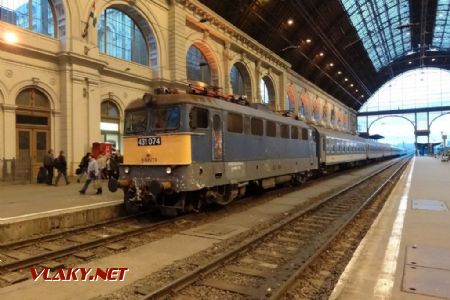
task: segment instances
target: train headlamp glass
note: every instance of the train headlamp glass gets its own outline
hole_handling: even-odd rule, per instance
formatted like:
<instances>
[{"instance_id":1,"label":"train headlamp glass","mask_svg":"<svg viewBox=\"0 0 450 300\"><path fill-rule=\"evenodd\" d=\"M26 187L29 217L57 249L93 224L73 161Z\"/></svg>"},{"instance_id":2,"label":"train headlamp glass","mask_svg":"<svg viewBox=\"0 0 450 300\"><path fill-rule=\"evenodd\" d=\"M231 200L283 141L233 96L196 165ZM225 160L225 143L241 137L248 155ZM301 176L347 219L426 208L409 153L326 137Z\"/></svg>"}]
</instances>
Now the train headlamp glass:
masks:
<instances>
[{"instance_id":1,"label":"train headlamp glass","mask_svg":"<svg viewBox=\"0 0 450 300\"><path fill-rule=\"evenodd\" d=\"M172 168L171 167L167 167L166 170L166 174L170 175L172 172Z\"/></svg>"},{"instance_id":2,"label":"train headlamp glass","mask_svg":"<svg viewBox=\"0 0 450 300\"><path fill-rule=\"evenodd\" d=\"M124 169L124 173L127 174L129 174L130 170L129 167L125 167Z\"/></svg>"}]
</instances>

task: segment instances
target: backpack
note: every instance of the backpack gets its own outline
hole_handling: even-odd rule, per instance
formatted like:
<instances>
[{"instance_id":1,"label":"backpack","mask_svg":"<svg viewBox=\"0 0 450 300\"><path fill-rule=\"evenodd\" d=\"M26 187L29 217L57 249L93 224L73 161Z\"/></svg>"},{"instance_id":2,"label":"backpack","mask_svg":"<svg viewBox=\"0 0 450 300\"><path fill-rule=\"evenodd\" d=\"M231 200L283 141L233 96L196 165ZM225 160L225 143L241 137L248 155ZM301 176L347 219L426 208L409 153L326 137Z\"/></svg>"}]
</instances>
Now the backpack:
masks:
<instances>
[{"instance_id":1,"label":"backpack","mask_svg":"<svg viewBox=\"0 0 450 300\"><path fill-rule=\"evenodd\" d=\"M61 164L59 158L55 158L57 159L54 159L53 165L55 168L59 170L61 168Z\"/></svg>"}]
</instances>

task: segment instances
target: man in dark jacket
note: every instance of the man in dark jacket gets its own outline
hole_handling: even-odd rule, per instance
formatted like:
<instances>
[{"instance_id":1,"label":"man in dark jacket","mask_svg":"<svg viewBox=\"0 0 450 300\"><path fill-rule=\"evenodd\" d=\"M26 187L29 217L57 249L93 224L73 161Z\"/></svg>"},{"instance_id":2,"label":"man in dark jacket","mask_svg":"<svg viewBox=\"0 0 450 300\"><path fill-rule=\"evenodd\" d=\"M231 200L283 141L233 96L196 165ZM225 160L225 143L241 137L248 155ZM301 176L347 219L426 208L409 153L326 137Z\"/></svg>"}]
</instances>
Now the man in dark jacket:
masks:
<instances>
[{"instance_id":1,"label":"man in dark jacket","mask_svg":"<svg viewBox=\"0 0 450 300\"><path fill-rule=\"evenodd\" d=\"M49 149L47 154L45 156L43 162L45 169L46 167L47 173L47 183L48 185L52 185L53 179L54 159L53 150L51 149Z\"/></svg>"},{"instance_id":2,"label":"man in dark jacket","mask_svg":"<svg viewBox=\"0 0 450 300\"><path fill-rule=\"evenodd\" d=\"M71 183L68 181L67 174L67 163L66 159L64 155L64 151L61 150L58 157L56 158L55 162L55 166L58 172L58 173L57 177L55 181L55 185L58 185L59 180L61 176L61 175L65 177L64 178L67 184Z\"/></svg>"}]
</instances>

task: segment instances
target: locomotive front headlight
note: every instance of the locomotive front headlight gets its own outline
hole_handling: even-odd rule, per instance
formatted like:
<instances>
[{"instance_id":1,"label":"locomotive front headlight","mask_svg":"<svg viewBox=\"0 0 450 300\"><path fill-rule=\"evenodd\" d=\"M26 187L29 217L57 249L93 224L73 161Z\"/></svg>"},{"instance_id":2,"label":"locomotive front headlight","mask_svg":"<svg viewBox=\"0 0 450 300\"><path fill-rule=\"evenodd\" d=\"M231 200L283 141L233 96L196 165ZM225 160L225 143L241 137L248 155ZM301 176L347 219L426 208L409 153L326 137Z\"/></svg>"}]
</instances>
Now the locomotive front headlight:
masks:
<instances>
[{"instance_id":1,"label":"locomotive front headlight","mask_svg":"<svg viewBox=\"0 0 450 300\"><path fill-rule=\"evenodd\" d=\"M129 174L130 170L129 167L125 167L124 169L124 173L127 174Z\"/></svg>"},{"instance_id":2,"label":"locomotive front headlight","mask_svg":"<svg viewBox=\"0 0 450 300\"><path fill-rule=\"evenodd\" d=\"M172 172L172 168L171 167L167 167L166 170L166 174L170 175Z\"/></svg>"}]
</instances>

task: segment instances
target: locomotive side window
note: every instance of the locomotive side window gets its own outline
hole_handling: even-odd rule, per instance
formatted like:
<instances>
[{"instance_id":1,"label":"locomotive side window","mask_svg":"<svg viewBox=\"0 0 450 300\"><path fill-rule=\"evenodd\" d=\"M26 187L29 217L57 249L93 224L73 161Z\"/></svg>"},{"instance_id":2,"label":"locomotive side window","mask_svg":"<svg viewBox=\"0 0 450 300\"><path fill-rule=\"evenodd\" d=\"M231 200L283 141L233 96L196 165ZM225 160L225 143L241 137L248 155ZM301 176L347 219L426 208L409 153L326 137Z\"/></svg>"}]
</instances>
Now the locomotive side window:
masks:
<instances>
[{"instance_id":1,"label":"locomotive side window","mask_svg":"<svg viewBox=\"0 0 450 300\"><path fill-rule=\"evenodd\" d=\"M125 119L125 133L133 133L142 132L146 130L147 124L147 113L144 109L143 111L132 111L126 112Z\"/></svg>"},{"instance_id":2,"label":"locomotive side window","mask_svg":"<svg viewBox=\"0 0 450 300\"><path fill-rule=\"evenodd\" d=\"M266 121L266 136L272 137L276 137L276 124L274 122L270 121Z\"/></svg>"},{"instance_id":3,"label":"locomotive side window","mask_svg":"<svg viewBox=\"0 0 450 300\"><path fill-rule=\"evenodd\" d=\"M299 136L298 127L294 126L291 126L291 139L298 139Z\"/></svg>"},{"instance_id":4,"label":"locomotive side window","mask_svg":"<svg viewBox=\"0 0 450 300\"><path fill-rule=\"evenodd\" d=\"M244 119L244 134L250 134L251 132L251 123L250 118L249 116L245 116Z\"/></svg>"},{"instance_id":5,"label":"locomotive side window","mask_svg":"<svg viewBox=\"0 0 450 300\"><path fill-rule=\"evenodd\" d=\"M281 124L281 137L287 139L289 138L289 125Z\"/></svg>"},{"instance_id":6,"label":"locomotive side window","mask_svg":"<svg viewBox=\"0 0 450 300\"><path fill-rule=\"evenodd\" d=\"M306 128L302 128L302 140L308 140L308 130Z\"/></svg>"},{"instance_id":7,"label":"locomotive side window","mask_svg":"<svg viewBox=\"0 0 450 300\"><path fill-rule=\"evenodd\" d=\"M240 133L244 132L243 131L243 119L242 115L237 114L233 113L228 113L227 122L227 128L229 132Z\"/></svg>"},{"instance_id":8,"label":"locomotive side window","mask_svg":"<svg viewBox=\"0 0 450 300\"><path fill-rule=\"evenodd\" d=\"M201 128L208 128L209 112L207 109L197 107L193 107L190 112L189 115L189 125L192 129Z\"/></svg>"},{"instance_id":9,"label":"locomotive side window","mask_svg":"<svg viewBox=\"0 0 450 300\"><path fill-rule=\"evenodd\" d=\"M156 108L152 109L150 117L151 125L152 130L157 131L171 130L178 129L180 125L180 106L170 106L168 107L164 107Z\"/></svg>"},{"instance_id":10,"label":"locomotive side window","mask_svg":"<svg viewBox=\"0 0 450 300\"><path fill-rule=\"evenodd\" d=\"M252 118L251 121L251 134L254 135L262 136L263 134L263 120L261 119L256 118Z\"/></svg>"}]
</instances>

